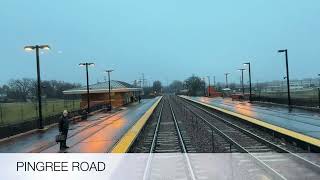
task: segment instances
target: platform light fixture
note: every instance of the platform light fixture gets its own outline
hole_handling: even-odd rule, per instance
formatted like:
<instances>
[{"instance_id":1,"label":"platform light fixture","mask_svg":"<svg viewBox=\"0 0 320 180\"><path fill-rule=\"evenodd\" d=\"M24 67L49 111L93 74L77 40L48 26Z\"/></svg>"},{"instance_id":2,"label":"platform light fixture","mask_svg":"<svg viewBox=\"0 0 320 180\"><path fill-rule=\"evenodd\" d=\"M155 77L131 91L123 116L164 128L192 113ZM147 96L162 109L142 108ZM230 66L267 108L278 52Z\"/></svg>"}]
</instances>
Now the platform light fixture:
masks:
<instances>
[{"instance_id":1,"label":"platform light fixture","mask_svg":"<svg viewBox=\"0 0 320 180\"><path fill-rule=\"evenodd\" d=\"M318 74L319 80L319 84L317 90L318 88L318 108L320 108L320 74Z\"/></svg>"},{"instance_id":2,"label":"platform light fixture","mask_svg":"<svg viewBox=\"0 0 320 180\"><path fill-rule=\"evenodd\" d=\"M252 89L251 74L251 63L249 62L245 63L242 63L246 66L248 66L249 74L249 93L250 91L249 98L250 103L252 100Z\"/></svg>"},{"instance_id":3,"label":"platform light fixture","mask_svg":"<svg viewBox=\"0 0 320 180\"><path fill-rule=\"evenodd\" d=\"M90 99L89 94L90 96L89 87L89 76L88 67L90 66L94 67L96 65L93 63L83 62L85 63L80 63L79 66L81 67L85 66L86 68L86 76L87 86L86 84L87 88L87 106L88 104L87 108L87 112L89 115L90 111Z\"/></svg>"},{"instance_id":4,"label":"platform light fixture","mask_svg":"<svg viewBox=\"0 0 320 180\"><path fill-rule=\"evenodd\" d=\"M290 82L289 73L288 58L288 50L286 49L281 49L283 50L278 50L278 53L285 53L286 69L286 75L287 85L288 101L288 107L290 111L291 109L291 101L290 86Z\"/></svg>"},{"instance_id":5,"label":"platform light fixture","mask_svg":"<svg viewBox=\"0 0 320 180\"><path fill-rule=\"evenodd\" d=\"M38 110L39 118L38 127L39 129L43 129L43 122L42 107L41 90L41 82L40 67L40 63L39 50L43 49L44 50L49 50L50 48L50 46L48 45L27 45L29 46L24 46L24 50L27 51L34 51L36 52L36 56L37 72L37 88L38 106Z\"/></svg>"},{"instance_id":6,"label":"platform light fixture","mask_svg":"<svg viewBox=\"0 0 320 180\"><path fill-rule=\"evenodd\" d=\"M238 71L241 71L241 80L242 92L244 96L244 82L243 71L247 70L243 68L239 68L241 69L238 69Z\"/></svg>"},{"instance_id":7,"label":"platform light fixture","mask_svg":"<svg viewBox=\"0 0 320 180\"><path fill-rule=\"evenodd\" d=\"M112 110L111 97L111 80L110 76L111 72L115 71L111 69L109 70L104 71L107 73L108 73L108 84L109 88L108 86L109 91L108 89L109 93L109 110L111 111Z\"/></svg>"}]
</instances>

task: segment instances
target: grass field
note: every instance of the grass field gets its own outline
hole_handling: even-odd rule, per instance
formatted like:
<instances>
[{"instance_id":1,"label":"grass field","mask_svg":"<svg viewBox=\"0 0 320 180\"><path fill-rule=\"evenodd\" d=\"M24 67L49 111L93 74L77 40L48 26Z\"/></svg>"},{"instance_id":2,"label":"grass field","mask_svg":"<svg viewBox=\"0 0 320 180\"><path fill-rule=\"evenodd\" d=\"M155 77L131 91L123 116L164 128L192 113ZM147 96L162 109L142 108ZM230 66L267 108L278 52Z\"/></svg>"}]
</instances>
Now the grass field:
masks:
<instances>
[{"instance_id":1,"label":"grass field","mask_svg":"<svg viewBox=\"0 0 320 180\"><path fill-rule=\"evenodd\" d=\"M29 120L38 117L38 104L35 102L18 102L14 103L0 103L0 124L4 125L5 124L13 124ZM69 111L78 110L80 107L80 100L64 100L58 99L60 100L48 100L43 102L42 104L43 116L46 117L57 114L61 113L65 108Z\"/></svg>"}]
</instances>

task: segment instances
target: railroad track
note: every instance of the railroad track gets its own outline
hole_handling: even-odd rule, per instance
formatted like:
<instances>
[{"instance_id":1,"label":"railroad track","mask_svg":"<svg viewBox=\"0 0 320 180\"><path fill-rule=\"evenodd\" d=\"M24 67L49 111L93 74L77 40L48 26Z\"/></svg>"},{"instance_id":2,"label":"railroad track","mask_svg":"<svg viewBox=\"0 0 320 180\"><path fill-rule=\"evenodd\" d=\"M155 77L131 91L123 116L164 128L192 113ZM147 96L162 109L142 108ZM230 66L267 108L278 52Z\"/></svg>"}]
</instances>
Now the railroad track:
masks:
<instances>
[{"instance_id":1,"label":"railroad track","mask_svg":"<svg viewBox=\"0 0 320 180\"><path fill-rule=\"evenodd\" d=\"M274 179L297 179L297 177L308 179L318 179L320 174L320 166L280 146L241 127L218 114L208 110L199 105L184 99L177 98L176 101L180 103L180 106L186 108L184 109L202 121L213 130L221 137L225 139L227 145L225 149L229 148L229 152L239 152L238 157L242 162L249 158L252 160L262 168L266 170ZM245 165L251 168L253 173L256 166L249 164Z\"/></svg>"},{"instance_id":2,"label":"railroad track","mask_svg":"<svg viewBox=\"0 0 320 180\"><path fill-rule=\"evenodd\" d=\"M181 165L179 166L173 166L174 170L175 178L188 179L196 179L188 154L188 149L192 149L191 143L186 144L181 131L169 98L165 96L162 100L162 102L152 138L152 142L149 151L149 155L144 173L144 179L163 179L165 174L170 175L169 171L160 173L164 170L163 161L169 160L173 165ZM181 153L183 154L173 154L172 156L165 154L165 158L162 157L158 158L154 156L154 153ZM146 138L150 140L150 137Z\"/></svg>"}]
</instances>

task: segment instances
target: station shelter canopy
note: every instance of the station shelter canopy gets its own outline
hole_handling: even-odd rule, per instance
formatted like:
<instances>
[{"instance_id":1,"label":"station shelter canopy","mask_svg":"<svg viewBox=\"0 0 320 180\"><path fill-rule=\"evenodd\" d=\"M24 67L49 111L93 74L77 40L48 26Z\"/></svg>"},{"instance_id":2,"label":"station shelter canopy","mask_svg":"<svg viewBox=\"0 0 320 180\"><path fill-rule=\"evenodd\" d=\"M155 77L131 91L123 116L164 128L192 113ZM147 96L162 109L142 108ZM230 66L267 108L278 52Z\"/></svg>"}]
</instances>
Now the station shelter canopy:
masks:
<instances>
[{"instance_id":1,"label":"station shelter canopy","mask_svg":"<svg viewBox=\"0 0 320 180\"><path fill-rule=\"evenodd\" d=\"M89 86L90 107L92 107L98 105L102 105L111 102L112 106L114 107L118 107L134 102L134 99L139 96L143 94L143 92L142 88L135 86L132 85L128 83L121 81L112 80L111 82L110 80L111 88L110 95L111 99L109 102L109 81L105 82L100 82ZM82 108L86 108L88 104L87 99L87 87L86 86L63 91L64 95L80 95L82 100L81 99L80 106Z\"/></svg>"}]
</instances>

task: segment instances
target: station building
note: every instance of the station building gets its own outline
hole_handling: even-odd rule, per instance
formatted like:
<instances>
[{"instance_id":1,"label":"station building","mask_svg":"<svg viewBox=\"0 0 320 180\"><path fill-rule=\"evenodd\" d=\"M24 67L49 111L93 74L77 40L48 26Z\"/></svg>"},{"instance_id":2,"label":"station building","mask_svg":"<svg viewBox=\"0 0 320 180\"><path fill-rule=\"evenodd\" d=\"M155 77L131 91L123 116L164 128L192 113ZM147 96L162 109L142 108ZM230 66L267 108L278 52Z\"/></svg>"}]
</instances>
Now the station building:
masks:
<instances>
[{"instance_id":1,"label":"station building","mask_svg":"<svg viewBox=\"0 0 320 180\"><path fill-rule=\"evenodd\" d=\"M110 80L111 90L111 101L112 107L119 107L130 103L136 97L137 97L143 93L143 92L142 88L135 86L132 85L128 83L121 81L112 80L111 82ZM109 83L108 81L106 82L100 82L96 84L90 85L89 84L89 89L90 107L92 107L98 105L104 105L109 103ZM80 108L86 108L88 104L87 103L87 88L88 87L85 86L81 87L68 90L63 91L64 96L65 95L81 95L81 99Z\"/></svg>"}]
</instances>

